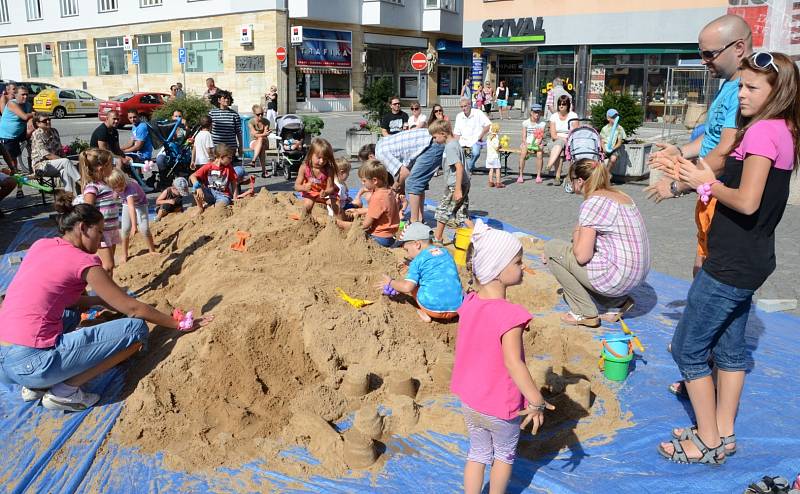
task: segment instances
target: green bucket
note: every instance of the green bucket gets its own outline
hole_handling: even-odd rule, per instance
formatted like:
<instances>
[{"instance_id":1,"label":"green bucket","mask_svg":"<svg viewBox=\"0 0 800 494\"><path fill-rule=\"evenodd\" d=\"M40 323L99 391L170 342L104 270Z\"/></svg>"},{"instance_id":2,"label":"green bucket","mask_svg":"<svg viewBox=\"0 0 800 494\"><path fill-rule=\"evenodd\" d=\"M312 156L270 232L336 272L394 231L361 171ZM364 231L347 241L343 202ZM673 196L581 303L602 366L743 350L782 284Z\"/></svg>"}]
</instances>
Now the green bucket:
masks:
<instances>
[{"instance_id":1,"label":"green bucket","mask_svg":"<svg viewBox=\"0 0 800 494\"><path fill-rule=\"evenodd\" d=\"M629 354L621 358L614 357L606 352L603 352L603 371L606 378L612 381L624 381L627 377L629 373L629 366L630 362L633 358L633 353Z\"/></svg>"}]
</instances>

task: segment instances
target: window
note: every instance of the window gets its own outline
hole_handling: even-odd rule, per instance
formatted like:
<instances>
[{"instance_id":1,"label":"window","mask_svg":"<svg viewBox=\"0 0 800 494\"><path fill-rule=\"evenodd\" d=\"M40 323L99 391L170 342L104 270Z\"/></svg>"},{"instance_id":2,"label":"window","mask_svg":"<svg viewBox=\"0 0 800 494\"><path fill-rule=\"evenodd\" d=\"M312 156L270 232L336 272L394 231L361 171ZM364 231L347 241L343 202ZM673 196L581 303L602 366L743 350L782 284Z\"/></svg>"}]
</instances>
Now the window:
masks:
<instances>
[{"instance_id":1,"label":"window","mask_svg":"<svg viewBox=\"0 0 800 494\"><path fill-rule=\"evenodd\" d=\"M28 75L32 78L47 78L53 76L52 54L45 54L41 43L32 44L26 45L26 49L28 66Z\"/></svg>"},{"instance_id":2,"label":"window","mask_svg":"<svg viewBox=\"0 0 800 494\"><path fill-rule=\"evenodd\" d=\"M8 9L7 0L0 0L0 24L9 23L10 21L9 13Z\"/></svg>"},{"instance_id":3,"label":"window","mask_svg":"<svg viewBox=\"0 0 800 494\"><path fill-rule=\"evenodd\" d=\"M388 3L399 5L404 5L404 1L406 0L364 0L367 1L379 1L383 2Z\"/></svg>"},{"instance_id":4,"label":"window","mask_svg":"<svg viewBox=\"0 0 800 494\"><path fill-rule=\"evenodd\" d=\"M140 0L140 7L147 7L160 6L163 4L163 0Z\"/></svg>"},{"instance_id":5,"label":"window","mask_svg":"<svg viewBox=\"0 0 800 494\"><path fill-rule=\"evenodd\" d=\"M60 57L61 63L61 75L65 77L76 76L84 76L88 75L88 62L86 44L86 40L78 40L74 41L59 42Z\"/></svg>"},{"instance_id":6,"label":"window","mask_svg":"<svg viewBox=\"0 0 800 494\"><path fill-rule=\"evenodd\" d=\"M223 51L222 28L213 28L193 31L185 31L183 34L183 43L187 53L187 57L186 72L223 72Z\"/></svg>"},{"instance_id":7,"label":"window","mask_svg":"<svg viewBox=\"0 0 800 494\"><path fill-rule=\"evenodd\" d=\"M143 104L148 104L153 105L158 104L160 103L159 98L157 95L151 94L145 94L140 97L140 103Z\"/></svg>"},{"instance_id":8,"label":"window","mask_svg":"<svg viewBox=\"0 0 800 494\"><path fill-rule=\"evenodd\" d=\"M74 16L78 15L78 0L60 0L61 12L62 17Z\"/></svg>"},{"instance_id":9,"label":"window","mask_svg":"<svg viewBox=\"0 0 800 494\"><path fill-rule=\"evenodd\" d=\"M123 46L123 37L112 37L110 38L100 38L95 40L96 56L96 71L97 75L115 75L128 73L127 62Z\"/></svg>"},{"instance_id":10,"label":"window","mask_svg":"<svg viewBox=\"0 0 800 494\"><path fill-rule=\"evenodd\" d=\"M441 9L450 11L457 12L457 0L425 0L425 9Z\"/></svg>"},{"instance_id":11,"label":"window","mask_svg":"<svg viewBox=\"0 0 800 494\"><path fill-rule=\"evenodd\" d=\"M26 0L27 20L29 21L38 20L42 20L42 11L41 0Z\"/></svg>"},{"instance_id":12,"label":"window","mask_svg":"<svg viewBox=\"0 0 800 494\"><path fill-rule=\"evenodd\" d=\"M98 0L98 13L112 12L118 10L118 0Z\"/></svg>"},{"instance_id":13,"label":"window","mask_svg":"<svg viewBox=\"0 0 800 494\"><path fill-rule=\"evenodd\" d=\"M136 39L139 51L140 61L140 69L143 74L168 73L172 72L171 33L152 34L138 35Z\"/></svg>"},{"instance_id":14,"label":"window","mask_svg":"<svg viewBox=\"0 0 800 494\"><path fill-rule=\"evenodd\" d=\"M77 99L74 91L70 90L61 90L59 93L59 99Z\"/></svg>"}]
</instances>

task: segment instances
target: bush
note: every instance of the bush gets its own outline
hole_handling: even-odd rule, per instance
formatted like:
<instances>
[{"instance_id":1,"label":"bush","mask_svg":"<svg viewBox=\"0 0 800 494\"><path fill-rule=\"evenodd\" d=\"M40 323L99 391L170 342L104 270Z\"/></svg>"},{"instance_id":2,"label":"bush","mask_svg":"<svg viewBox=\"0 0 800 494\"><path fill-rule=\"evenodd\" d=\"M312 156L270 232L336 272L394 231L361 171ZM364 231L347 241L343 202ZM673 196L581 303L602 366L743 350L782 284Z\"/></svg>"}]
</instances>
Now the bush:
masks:
<instances>
[{"instance_id":1,"label":"bush","mask_svg":"<svg viewBox=\"0 0 800 494\"><path fill-rule=\"evenodd\" d=\"M641 126L644 114L643 109L637 100L627 94L619 94L612 92L605 92L600 103L593 105L591 109L591 114L592 122L596 129L600 129L607 124L606 113L608 109L613 108L619 112L620 116L620 120L619 125L625 129L627 135L630 136Z\"/></svg>"},{"instance_id":2,"label":"bush","mask_svg":"<svg viewBox=\"0 0 800 494\"><path fill-rule=\"evenodd\" d=\"M208 114L212 107L205 99L199 96L187 94L184 98L177 98L169 100L167 103L153 112L152 118L156 120L170 120L172 113L176 110L182 111L188 129L198 124L201 116Z\"/></svg>"},{"instance_id":3,"label":"bush","mask_svg":"<svg viewBox=\"0 0 800 494\"><path fill-rule=\"evenodd\" d=\"M393 83L390 78L381 78L376 80L370 85L366 87L361 98L360 102L367 111L364 116L370 121L375 123L379 123L382 116L390 112L389 100L395 93Z\"/></svg>"},{"instance_id":4,"label":"bush","mask_svg":"<svg viewBox=\"0 0 800 494\"><path fill-rule=\"evenodd\" d=\"M322 131L324 127L324 121L320 117L312 115L303 115L302 118L306 134L312 137L321 135Z\"/></svg>"}]
</instances>

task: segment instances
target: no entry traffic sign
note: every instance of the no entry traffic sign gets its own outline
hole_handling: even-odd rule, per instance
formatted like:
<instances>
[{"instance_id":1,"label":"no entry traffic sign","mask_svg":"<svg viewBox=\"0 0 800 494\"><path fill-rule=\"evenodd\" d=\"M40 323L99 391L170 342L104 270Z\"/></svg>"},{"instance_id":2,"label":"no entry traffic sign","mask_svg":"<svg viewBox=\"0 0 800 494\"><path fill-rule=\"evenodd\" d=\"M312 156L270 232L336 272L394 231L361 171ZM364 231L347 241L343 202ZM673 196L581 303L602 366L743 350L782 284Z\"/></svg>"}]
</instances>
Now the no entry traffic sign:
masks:
<instances>
[{"instance_id":1,"label":"no entry traffic sign","mask_svg":"<svg viewBox=\"0 0 800 494\"><path fill-rule=\"evenodd\" d=\"M412 68L418 71L426 70L427 66L427 57L424 53L420 52L415 52L411 57L410 61Z\"/></svg>"},{"instance_id":2,"label":"no entry traffic sign","mask_svg":"<svg viewBox=\"0 0 800 494\"><path fill-rule=\"evenodd\" d=\"M276 56L278 61L283 62L286 60L287 56L287 52L285 48L281 46L276 49Z\"/></svg>"}]
</instances>

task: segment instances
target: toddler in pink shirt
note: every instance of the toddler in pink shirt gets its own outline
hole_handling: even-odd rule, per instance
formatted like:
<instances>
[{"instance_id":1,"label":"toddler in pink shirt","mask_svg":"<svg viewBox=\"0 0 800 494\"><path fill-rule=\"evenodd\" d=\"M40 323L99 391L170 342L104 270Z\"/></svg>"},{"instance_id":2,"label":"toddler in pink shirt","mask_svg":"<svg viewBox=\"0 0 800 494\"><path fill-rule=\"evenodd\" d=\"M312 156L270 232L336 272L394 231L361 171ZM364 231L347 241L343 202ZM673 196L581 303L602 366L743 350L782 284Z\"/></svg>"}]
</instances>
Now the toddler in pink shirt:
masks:
<instances>
[{"instance_id":1,"label":"toddler in pink shirt","mask_svg":"<svg viewBox=\"0 0 800 494\"><path fill-rule=\"evenodd\" d=\"M470 447L464 471L464 488L466 493L478 493L482 491L485 467L489 464L492 492L504 492L510 477L521 428L532 422L534 435L543 422L545 409L555 409L545 402L525 363L522 334L533 316L523 307L506 300L506 288L521 284L523 274L522 245L515 236L507 232L490 228L479 219L473 229L471 265L473 276L478 285L478 291L468 294L458 311L459 317L451 391L460 397L470 440Z\"/></svg>"}]
</instances>

